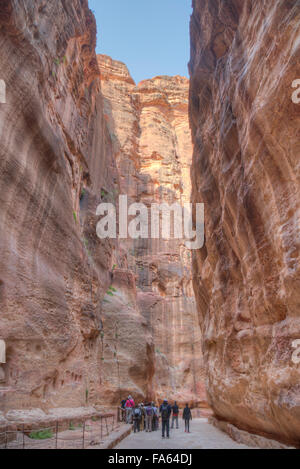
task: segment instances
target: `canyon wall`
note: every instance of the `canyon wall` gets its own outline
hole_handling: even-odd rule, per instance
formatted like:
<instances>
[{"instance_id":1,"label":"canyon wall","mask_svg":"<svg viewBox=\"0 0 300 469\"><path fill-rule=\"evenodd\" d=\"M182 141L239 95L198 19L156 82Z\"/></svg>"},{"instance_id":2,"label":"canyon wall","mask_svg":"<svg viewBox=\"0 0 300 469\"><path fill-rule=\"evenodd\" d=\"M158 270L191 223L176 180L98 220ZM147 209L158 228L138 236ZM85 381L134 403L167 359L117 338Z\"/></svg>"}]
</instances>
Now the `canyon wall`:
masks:
<instances>
[{"instance_id":1,"label":"canyon wall","mask_svg":"<svg viewBox=\"0 0 300 469\"><path fill-rule=\"evenodd\" d=\"M149 209L152 203L180 203L189 202L191 193L190 170L192 155L192 146L188 118L188 98L189 80L182 77L158 77L143 81L136 86L125 64L100 54L98 61L101 73L101 84L104 102L104 113L113 142L120 182L120 193L128 195L128 203L144 203ZM135 358L139 353L135 343L140 339L147 336L149 362L147 380L147 394L160 400L165 398L174 399L181 403L189 401L199 405L206 402L201 347L201 339L192 284L190 251L186 249L182 240L144 239L128 239L120 242L121 252L126 252L128 267L135 273L137 292L137 306L143 318L144 332L140 327L133 332L129 323L119 330L119 343L128 342L127 354L136 349ZM119 374L122 382L138 372L138 363L124 361ZM115 296L118 303L119 288ZM115 299L108 298L111 305ZM108 315L113 314L108 306Z\"/></svg>"},{"instance_id":2,"label":"canyon wall","mask_svg":"<svg viewBox=\"0 0 300 469\"><path fill-rule=\"evenodd\" d=\"M190 117L194 146L192 174L193 201L206 203L206 245L193 258L194 285L202 329L204 361L206 367L208 399L217 417L243 429L297 444L300 437L300 368L292 361L293 341L300 338L300 194L299 149L300 107L292 101L293 81L300 78L300 49L299 36L300 6L298 1L275 1L233 0L225 2L218 0L194 0L191 24L191 60Z\"/></svg>"},{"instance_id":3,"label":"canyon wall","mask_svg":"<svg viewBox=\"0 0 300 469\"><path fill-rule=\"evenodd\" d=\"M114 406L131 392L137 400L164 397L201 404L205 399L200 331L192 287L190 254L181 241L143 240L100 240L96 234L97 222L96 209L100 202L118 204L118 194L128 194L128 202L189 202L191 189L189 174L192 154L192 147L188 119L188 80L180 77L160 77L135 85L125 65L104 56L95 57L96 23L86 0L34 2L0 1L0 79L6 83L6 103L0 102L0 237L0 340L6 344L5 363L0 364L0 413L15 409L74 407L94 405Z\"/></svg>"},{"instance_id":4,"label":"canyon wall","mask_svg":"<svg viewBox=\"0 0 300 469\"><path fill-rule=\"evenodd\" d=\"M0 338L6 342L6 363L1 367L0 410L37 407L47 408L60 406L73 407L98 402L101 388L101 300L111 282L112 257L115 246L111 241L102 242L95 236L96 208L101 199L101 188L105 184L112 192L118 183L111 139L104 120L98 68L95 52L96 38L96 23L86 0L69 2L55 0L44 2L0 1L0 74L6 85L6 104L0 104L0 239Z\"/></svg>"}]
</instances>

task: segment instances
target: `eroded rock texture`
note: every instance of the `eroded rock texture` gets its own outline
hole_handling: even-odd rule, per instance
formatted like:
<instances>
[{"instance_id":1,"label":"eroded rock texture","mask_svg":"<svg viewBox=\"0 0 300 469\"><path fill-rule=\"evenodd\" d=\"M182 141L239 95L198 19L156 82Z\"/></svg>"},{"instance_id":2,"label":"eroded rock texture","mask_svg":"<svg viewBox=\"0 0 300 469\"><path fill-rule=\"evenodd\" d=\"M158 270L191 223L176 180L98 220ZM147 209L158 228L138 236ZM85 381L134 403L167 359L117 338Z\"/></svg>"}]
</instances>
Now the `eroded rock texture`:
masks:
<instances>
[{"instance_id":1,"label":"eroded rock texture","mask_svg":"<svg viewBox=\"0 0 300 469\"><path fill-rule=\"evenodd\" d=\"M96 24L86 0L62 1L0 1L0 79L6 83L6 104L0 103L0 223L0 339L6 343L6 363L0 366L0 411L31 408L76 407L92 405L114 405L130 393L138 400L168 397L198 402L205 400L199 328L191 282L190 256L181 241L101 240L96 236L96 208L101 201L117 204L119 193L128 194L130 202L189 201L191 188L189 176L192 148L187 114L188 98L188 80L180 77L159 77L136 86L125 66L106 57L99 57L100 68L95 54Z\"/></svg>"},{"instance_id":2,"label":"eroded rock texture","mask_svg":"<svg viewBox=\"0 0 300 469\"><path fill-rule=\"evenodd\" d=\"M98 59L101 72L101 84L104 101L104 112L113 141L120 182L120 194L128 194L128 203L141 202L150 207L151 203L189 202L191 193L190 172L192 149L188 118L188 93L189 81L182 77L159 77L144 81L136 86L125 64L102 55ZM128 341L128 348L122 352L133 357L139 354L138 339L147 342L148 351L147 396L162 399L166 397L177 400L181 403L188 400L198 404L205 401L202 358L200 344L201 340L192 285L190 254L181 240L144 239L134 240L130 239L120 243L120 247L126 254L128 266L136 275L137 297L137 307L143 319L140 325L132 323L134 316L130 315L130 320L123 319L125 326L121 331L119 341L121 349ZM109 302L117 311L121 308L118 288L114 298L107 298L107 320L110 313ZM128 366L135 361L131 359L120 366L121 381L126 383ZM134 365L129 371L129 377L140 372ZM111 340L109 346L113 347Z\"/></svg>"},{"instance_id":3,"label":"eroded rock texture","mask_svg":"<svg viewBox=\"0 0 300 469\"><path fill-rule=\"evenodd\" d=\"M193 200L206 203L206 247L197 253L194 259L194 284L202 327L204 359L206 365L209 400L217 416L234 424L243 429L274 436L279 439L299 444L300 432L300 407L299 366L292 362L292 341L300 337L300 277L299 256L300 196L299 149L300 107L292 102L292 82L300 77L299 41L300 6L298 1L242 1L194 0L194 11L191 22L191 63L190 117L195 147L192 172L193 186Z\"/></svg>"},{"instance_id":4,"label":"eroded rock texture","mask_svg":"<svg viewBox=\"0 0 300 469\"><path fill-rule=\"evenodd\" d=\"M0 392L0 409L38 407L72 407L98 402L101 386L101 300L111 281L110 271L114 246L111 242L100 242L96 235L96 206L100 202L102 185L112 192L118 184L110 136L103 118L98 66L95 53L96 23L86 1L20 1L0 1L0 73L6 84L7 104L0 104L0 239L0 337L6 341L7 357Z\"/></svg>"}]
</instances>

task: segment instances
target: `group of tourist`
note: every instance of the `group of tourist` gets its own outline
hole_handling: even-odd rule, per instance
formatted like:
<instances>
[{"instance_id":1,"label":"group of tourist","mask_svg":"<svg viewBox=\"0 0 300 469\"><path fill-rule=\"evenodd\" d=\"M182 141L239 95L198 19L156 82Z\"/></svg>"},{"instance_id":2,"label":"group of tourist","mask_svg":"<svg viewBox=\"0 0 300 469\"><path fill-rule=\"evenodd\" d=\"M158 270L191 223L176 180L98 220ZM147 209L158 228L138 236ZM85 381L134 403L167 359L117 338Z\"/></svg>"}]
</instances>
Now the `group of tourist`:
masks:
<instances>
[{"instance_id":1,"label":"group of tourist","mask_svg":"<svg viewBox=\"0 0 300 469\"><path fill-rule=\"evenodd\" d=\"M121 407L124 412L124 419L127 424L134 424L134 433L142 431L150 432L158 430L160 421L161 419L162 438L170 438L170 420L172 416L172 424L171 428L173 429L176 423L176 429L179 429L179 416L180 410L176 401L172 407L168 402L168 400L164 400L160 407L159 407L153 402L146 404L136 404L132 396L128 396L128 399L122 400ZM190 433L190 422L192 419L192 414L188 404L187 404L183 411L182 417L185 422L185 432Z\"/></svg>"}]
</instances>

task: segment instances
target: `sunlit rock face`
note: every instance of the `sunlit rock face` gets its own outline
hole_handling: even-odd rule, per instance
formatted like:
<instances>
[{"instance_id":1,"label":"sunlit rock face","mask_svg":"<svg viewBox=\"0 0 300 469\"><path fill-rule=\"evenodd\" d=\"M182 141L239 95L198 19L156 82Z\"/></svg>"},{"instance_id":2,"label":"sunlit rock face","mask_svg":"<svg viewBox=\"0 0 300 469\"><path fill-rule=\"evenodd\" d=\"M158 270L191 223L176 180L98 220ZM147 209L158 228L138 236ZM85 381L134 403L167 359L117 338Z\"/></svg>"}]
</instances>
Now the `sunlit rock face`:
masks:
<instances>
[{"instance_id":1,"label":"sunlit rock face","mask_svg":"<svg viewBox=\"0 0 300 469\"><path fill-rule=\"evenodd\" d=\"M125 64L100 54L98 61L101 72L101 85L104 101L104 113L113 142L120 183L120 193L128 195L128 203L141 202L150 207L151 203L180 203L189 202L191 193L190 170L192 155L192 146L188 118L188 94L189 82L187 78L165 76L143 81L136 86ZM129 239L119 244L126 254L128 266L136 275L137 307L143 319L144 329L136 328L134 334L129 326L134 317L127 311L130 318L128 326L120 329L120 344L127 340L129 347L124 354L135 355L136 342L141 339L147 346L147 397L176 399L181 403L188 401L199 404L205 402L205 397L200 332L192 284L190 254L181 240L145 239L134 240ZM139 373L139 369L135 370L132 360L124 361L120 388L126 388L124 367L132 373ZM107 305L108 310L105 321L113 322ZM108 301L120 301L116 299L108 298ZM108 347L113 347L110 339ZM120 312L114 311L116 315L120 316ZM139 322L141 316L135 316Z\"/></svg>"},{"instance_id":2,"label":"sunlit rock face","mask_svg":"<svg viewBox=\"0 0 300 469\"><path fill-rule=\"evenodd\" d=\"M95 20L85 0L36 2L29 0L25 2L2 1L0 9L0 78L6 82L6 104L0 104L0 183L1 187L0 220L0 339L5 339L7 350L0 391L0 409L42 407L75 407L98 402L101 389L101 300L111 282L110 271L114 246L112 242L101 242L96 236L96 207L101 199L101 187L113 192L118 184L110 136L103 118L103 105L100 92L99 71L95 54L96 34Z\"/></svg>"},{"instance_id":3,"label":"sunlit rock face","mask_svg":"<svg viewBox=\"0 0 300 469\"><path fill-rule=\"evenodd\" d=\"M16 409L89 406L95 404L114 405L131 392L137 400L166 397L197 403L205 400L199 326L191 283L190 255L181 241L143 240L100 240L96 234L96 209L100 202L117 203L119 193L128 194L130 202L187 202L190 198L191 186L189 177L192 149L187 113L188 103L188 80L181 77L159 77L136 86L125 66L106 57L100 57L100 68L95 54L96 24L86 0L29 2L0 1L0 81L1 85L0 112L0 180L1 188L0 221L0 339L5 347L5 358L2 346L0 370L0 412Z\"/></svg>"},{"instance_id":4,"label":"sunlit rock face","mask_svg":"<svg viewBox=\"0 0 300 469\"><path fill-rule=\"evenodd\" d=\"M300 442L300 368L292 361L293 341L300 338L300 270L299 264L300 228L300 192L299 149L300 106L292 101L293 81L300 78L299 35L300 8L298 1L243 1L193 0L194 11L191 22L191 61L190 118L195 148L192 171L193 201L206 203L206 245L194 258L193 268L194 284L202 329L209 401L218 417L246 430L273 436L294 443Z\"/></svg>"},{"instance_id":5,"label":"sunlit rock face","mask_svg":"<svg viewBox=\"0 0 300 469\"><path fill-rule=\"evenodd\" d=\"M151 331L139 308L136 286L136 278L132 270L116 268L114 272L112 286L108 291L103 301L103 332L101 332L101 359L102 363L101 372L101 400L103 405L116 405L130 394L134 397L135 401L140 403L152 397L153 393L152 385L154 370L154 351Z\"/></svg>"}]
</instances>

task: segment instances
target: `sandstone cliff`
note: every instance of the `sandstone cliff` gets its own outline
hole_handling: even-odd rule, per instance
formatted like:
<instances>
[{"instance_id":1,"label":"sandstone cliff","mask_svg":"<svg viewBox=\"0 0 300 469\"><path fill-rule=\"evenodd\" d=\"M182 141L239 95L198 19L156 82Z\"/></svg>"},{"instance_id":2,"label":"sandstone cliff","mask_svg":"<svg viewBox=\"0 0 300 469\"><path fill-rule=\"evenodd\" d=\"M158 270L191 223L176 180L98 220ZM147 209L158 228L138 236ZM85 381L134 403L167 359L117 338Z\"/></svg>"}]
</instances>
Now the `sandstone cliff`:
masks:
<instances>
[{"instance_id":1,"label":"sandstone cliff","mask_svg":"<svg viewBox=\"0 0 300 469\"><path fill-rule=\"evenodd\" d=\"M101 54L98 58L101 75L101 84L104 101L104 112L112 138L120 182L120 193L129 195L129 202L141 202L148 206L152 203L189 202L191 193L190 170L192 155L192 146L188 118L188 96L189 80L182 77L159 77L141 82L136 86L125 65ZM202 359L200 343L201 339L192 285L190 254L181 241L173 240L129 239L122 243L123 250L127 252L128 268L136 273L137 304L144 321L143 325L133 334L128 326L121 330L120 344L128 340L127 334L143 337L146 331L151 340L147 340L149 351L148 390L148 395L161 399L168 397L183 402L188 400L198 404L206 400L205 396ZM132 361L124 361L121 375L126 383L126 376L135 373L134 367L130 368ZM134 353L135 343L128 341L127 353Z\"/></svg>"},{"instance_id":2,"label":"sandstone cliff","mask_svg":"<svg viewBox=\"0 0 300 469\"><path fill-rule=\"evenodd\" d=\"M7 104L0 104L0 220L0 338L5 340L7 348L7 363L3 366L0 393L0 409L61 406L73 407L97 402L101 388L101 300L111 282L112 242L101 243L95 234L96 206L100 201L102 187L112 192L118 184L111 139L103 117L98 67L95 53L96 35L95 19L89 9L87 0L67 2L50 0L43 2L28 1L24 2L0 1L0 61L1 78L6 82Z\"/></svg>"},{"instance_id":3,"label":"sandstone cliff","mask_svg":"<svg viewBox=\"0 0 300 469\"><path fill-rule=\"evenodd\" d=\"M207 388L210 402L218 418L229 421L243 429L276 437L280 439L299 444L300 426L300 367L292 362L293 340L300 338L300 275L299 252L300 200L299 145L300 107L292 102L292 82L300 77L299 23L300 19L300 7L297 1L248 1L193 0L194 11L191 22L191 63L190 118L195 148L192 168L193 200L206 203L206 246L194 258L194 284L202 328L204 358L207 374Z\"/></svg>"},{"instance_id":4,"label":"sandstone cliff","mask_svg":"<svg viewBox=\"0 0 300 469\"><path fill-rule=\"evenodd\" d=\"M1 78L6 85L6 104L0 103L0 182L1 186L0 305L0 339L6 343L6 363L0 366L0 411L40 407L46 411L54 407L77 407L97 404L114 405L130 392L138 399L170 397L197 403L205 400L199 326L191 282L190 255L180 242L113 240L100 241L96 235L96 208L100 202L117 203L119 193L129 194L129 202L189 201L191 188L189 174L192 150L188 119L188 80L180 77L159 77L135 85L126 67L106 57L99 57L100 68L95 54L96 24L86 0L68 2L51 0L46 2L26 2L0 1L0 52Z\"/></svg>"}]
</instances>

